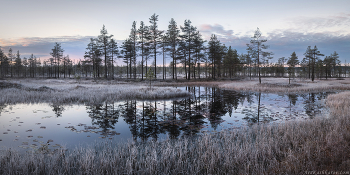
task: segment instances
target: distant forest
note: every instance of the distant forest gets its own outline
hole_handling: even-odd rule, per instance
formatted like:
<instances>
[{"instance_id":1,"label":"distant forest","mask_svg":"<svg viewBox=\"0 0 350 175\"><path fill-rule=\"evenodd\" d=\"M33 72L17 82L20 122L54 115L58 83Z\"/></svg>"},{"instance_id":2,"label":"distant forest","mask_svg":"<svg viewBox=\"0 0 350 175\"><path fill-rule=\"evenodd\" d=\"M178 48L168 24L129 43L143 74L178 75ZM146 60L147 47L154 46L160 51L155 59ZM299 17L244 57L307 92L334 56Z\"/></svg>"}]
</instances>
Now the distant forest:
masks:
<instances>
[{"instance_id":1,"label":"distant forest","mask_svg":"<svg viewBox=\"0 0 350 175\"><path fill-rule=\"evenodd\" d=\"M229 79L241 77L258 77L261 84L261 77L271 77L308 78L313 80L317 78L338 78L350 76L347 65L342 66L337 51L328 56L321 53L316 46L308 46L303 58L299 60L294 51L288 58L283 57L273 64L272 60L273 53L265 51L269 46L265 44L267 40L261 39L261 33L258 27L251 40L247 43L247 52L239 54L236 49L226 46L219 41L216 35L212 34L209 41L204 40L197 28L192 25L190 20L185 20L183 26L178 26L174 19L170 20L167 31L158 29L158 15L154 14L149 19L149 25L145 25L142 20L138 28L135 20L132 24L130 35L119 45L107 31L104 24L97 38L91 38L85 52L84 59L74 63L64 51L60 43L56 43L50 53L52 57L47 60L41 60L32 54L29 58L21 57L20 52L13 53L11 48L5 54L0 45L0 77L36 77L59 78L73 77L77 78L86 77L113 79L117 78L140 79L144 80L148 71L151 70L155 79L176 79L180 76L188 80L204 78L209 79ZM116 65L116 59L122 59L126 65ZM157 63L157 56L162 58L162 64Z\"/></svg>"}]
</instances>

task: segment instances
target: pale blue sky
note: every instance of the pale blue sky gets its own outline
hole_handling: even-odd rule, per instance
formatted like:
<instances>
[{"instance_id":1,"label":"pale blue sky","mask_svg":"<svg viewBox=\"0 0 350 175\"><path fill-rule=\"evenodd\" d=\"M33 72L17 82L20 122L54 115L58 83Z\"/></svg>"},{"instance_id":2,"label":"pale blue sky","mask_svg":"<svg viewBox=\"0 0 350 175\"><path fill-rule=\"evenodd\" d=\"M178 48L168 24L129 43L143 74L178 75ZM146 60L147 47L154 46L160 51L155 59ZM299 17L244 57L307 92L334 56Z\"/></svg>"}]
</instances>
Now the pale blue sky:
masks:
<instances>
[{"instance_id":1,"label":"pale blue sky","mask_svg":"<svg viewBox=\"0 0 350 175\"><path fill-rule=\"evenodd\" d=\"M248 43L256 27L259 27L270 46L269 50L275 53L274 61L283 56L288 57L295 50L300 60L308 45L317 45L322 54L329 55L334 51L338 52L343 64L346 58L350 63L350 0L298 0L288 1L284 0L250 1L219 0L213 1L203 0L199 1L189 0L154 0L148 1L142 0L136 1L96 0L62 0L58 1L44 0L0 0L1 27L0 31L0 45L6 53L9 46L15 51L19 50L24 57L32 53L40 57L47 58L55 42L60 42L65 50L65 54L69 54L71 58L82 58L90 37L96 37L104 24L110 34L114 34L114 39L121 40L127 39L133 21L137 21L137 27L140 21L144 21L147 26L150 16L155 12L159 17L159 29L166 30L170 19L174 18L178 25L182 25L185 19L190 19L193 25L199 29L207 41L212 33L217 34L222 42L237 49L239 53L245 52L245 44Z\"/></svg>"}]
</instances>

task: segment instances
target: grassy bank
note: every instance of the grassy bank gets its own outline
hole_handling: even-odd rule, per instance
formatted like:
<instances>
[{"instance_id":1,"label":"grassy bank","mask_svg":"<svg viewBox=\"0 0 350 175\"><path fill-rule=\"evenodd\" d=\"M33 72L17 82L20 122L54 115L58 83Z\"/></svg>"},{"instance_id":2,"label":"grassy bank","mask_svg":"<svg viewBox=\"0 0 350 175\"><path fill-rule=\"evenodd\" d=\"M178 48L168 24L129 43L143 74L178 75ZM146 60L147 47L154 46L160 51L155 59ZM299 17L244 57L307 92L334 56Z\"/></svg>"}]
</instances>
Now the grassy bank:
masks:
<instances>
[{"instance_id":1,"label":"grassy bank","mask_svg":"<svg viewBox=\"0 0 350 175\"><path fill-rule=\"evenodd\" d=\"M48 79L44 80L26 79L18 80L0 80L0 94L1 92L0 104L7 103L36 103L40 102L55 103L99 103L107 101L111 102L126 99L139 99L143 100L172 98L189 96L188 93L172 87L153 87L150 89L147 83L128 83L122 82L122 83L110 81L100 81L100 82L91 80L87 81L63 80L58 80Z\"/></svg>"},{"instance_id":2,"label":"grassy bank","mask_svg":"<svg viewBox=\"0 0 350 175\"><path fill-rule=\"evenodd\" d=\"M350 90L350 79L336 80L338 79L319 80L315 80L313 83L311 80L297 79L293 80L290 85L288 82L288 78L262 78L262 84L259 84L257 79L240 81L228 82L222 83L217 87L239 91L255 91L278 93L276 92L286 93L311 92L318 92L334 90Z\"/></svg>"},{"instance_id":3,"label":"grassy bank","mask_svg":"<svg viewBox=\"0 0 350 175\"><path fill-rule=\"evenodd\" d=\"M331 110L332 116L318 117L314 119L300 122L290 122L274 125L256 125L236 131L225 131L214 134L207 134L193 138L185 138L178 140L169 140L161 142L150 142L143 144L130 143L118 145L114 145L110 143L97 143L88 148L82 147L67 151L61 150L51 154L31 153L22 154L12 150L1 151L0 162L0 174L7 174L304 174L308 171L328 172L333 171L340 173L349 173L350 161L350 107L350 92L343 92L338 94L330 95L327 99L327 104Z\"/></svg>"}]
</instances>

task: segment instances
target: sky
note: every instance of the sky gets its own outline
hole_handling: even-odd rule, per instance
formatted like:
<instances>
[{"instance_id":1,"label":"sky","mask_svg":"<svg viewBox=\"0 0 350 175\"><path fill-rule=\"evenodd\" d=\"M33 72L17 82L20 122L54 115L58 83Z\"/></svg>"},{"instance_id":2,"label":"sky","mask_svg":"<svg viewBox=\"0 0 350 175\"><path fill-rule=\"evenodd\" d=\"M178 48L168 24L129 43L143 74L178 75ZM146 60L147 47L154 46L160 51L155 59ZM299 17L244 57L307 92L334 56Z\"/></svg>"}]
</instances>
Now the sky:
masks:
<instances>
[{"instance_id":1,"label":"sky","mask_svg":"<svg viewBox=\"0 0 350 175\"><path fill-rule=\"evenodd\" d=\"M262 38L267 40L266 44L271 47L266 51L274 52L273 63L282 57L288 58L295 51L300 61L308 46L317 46L320 52L328 56L335 51L339 54L342 63L350 63L350 0L267 0L263 1L255 0L215 0L131 0L125 1L115 0L5 0L0 0L0 13L1 17L0 32L0 46L6 54L11 47L15 53L18 49L22 57L29 57L30 53L44 60L50 58L50 52L56 42L61 43L65 55L69 55L71 59L79 60L84 58L84 53L91 38L96 38L99 34L104 24L109 34L113 34L119 45L129 36L133 21L137 22L138 28L141 20L149 26L149 19L153 13L159 15L158 25L160 30L166 30L172 17L177 23L179 27L187 19L191 20L193 26L197 27L205 40L209 41L211 35L215 34L222 43L237 50L239 54L246 53L246 44L250 42L251 38L258 26L262 34ZM161 63L161 55L156 63Z\"/></svg>"}]
</instances>

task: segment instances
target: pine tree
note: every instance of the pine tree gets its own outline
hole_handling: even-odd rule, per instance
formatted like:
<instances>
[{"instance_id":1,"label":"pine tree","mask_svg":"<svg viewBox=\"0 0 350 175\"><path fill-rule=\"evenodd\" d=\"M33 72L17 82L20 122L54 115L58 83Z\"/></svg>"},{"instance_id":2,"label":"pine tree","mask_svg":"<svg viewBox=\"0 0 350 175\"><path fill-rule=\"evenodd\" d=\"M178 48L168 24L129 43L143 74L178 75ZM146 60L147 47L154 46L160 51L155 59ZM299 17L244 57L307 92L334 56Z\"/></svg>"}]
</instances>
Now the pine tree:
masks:
<instances>
[{"instance_id":1,"label":"pine tree","mask_svg":"<svg viewBox=\"0 0 350 175\"><path fill-rule=\"evenodd\" d=\"M311 46L308 46L306 52L304 53L305 57L303 60L304 64L308 63L307 64L308 70L308 78L311 79L311 72L312 58L313 58L312 55L312 51Z\"/></svg>"},{"instance_id":2,"label":"pine tree","mask_svg":"<svg viewBox=\"0 0 350 175\"><path fill-rule=\"evenodd\" d=\"M169 53L172 59L172 75L173 79L175 79L176 67L176 58L177 52L176 54L177 48L177 46L179 42L179 36L180 30L179 30L175 21L172 17L170 23L169 21L168 29L166 34L168 39Z\"/></svg>"},{"instance_id":3,"label":"pine tree","mask_svg":"<svg viewBox=\"0 0 350 175\"><path fill-rule=\"evenodd\" d=\"M107 29L106 31L104 24L103 27L100 31L101 36L100 34L97 39L98 47L101 51L100 51L102 55L104 55L105 73L105 78L107 79L108 74L107 69L107 62L109 55L109 49L110 41L113 36L114 35L108 35Z\"/></svg>"},{"instance_id":4,"label":"pine tree","mask_svg":"<svg viewBox=\"0 0 350 175\"><path fill-rule=\"evenodd\" d=\"M260 67L261 61L259 60L267 57L271 54L268 52L263 51L263 49L267 49L268 47L268 46L264 44L267 40L260 39L261 35L259 28L258 27L254 34L253 39L249 42L252 44L248 45L248 46L253 53L254 56L256 57L259 80L259 84L261 84L261 72Z\"/></svg>"},{"instance_id":5,"label":"pine tree","mask_svg":"<svg viewBox=\"0 0 350 175\"><path fill-rule=\"evenodd\" d=\"M181 73L180 71L181 74L184 69L185 73L185 77L187 80L187 72L186 65L187 59L186 59L187 57L186 44L184 40L184 38L180 37L180 38L177 49L176 54L176 60L179 60L179 64L180 63L184 66L180 69Z\"/></svg>"},{"instance_id":6,"label":"pine tree","mask_svg":"<svg viewBox=\"0 0 350 175\"><path fill-rule=\"evenodd\" d=\"M17 51L15 62L15 69L16 67L18 78L20 76L20 72L22 67L22 64L19 51Z\"/></svg>"},{"instance_id":7,"label":"pine tree","mask_svg":"<svg viewBox=\"0 0 350 175\"><path fill-rule=\"evenodd\" d=\"M324 68L325 70L324 65L324 64L323 60L319 59L318 59L315 66L317 66L315 68L316 74L319 79L321 78L324 72Z\"/></svg>"},{"instance_id":8,"label":"pine tree","mask_svg":"<svg viewBox=\"0 0 350 175\"><path fill-rule=\"evenodd\" d=\"M197 30L196 27L192 26L190 20L185 20L184 25L184 27L180 27L183 33L184 34L180 36L183 38L183 49L185 49L186 56L184 56L184 61L185 73L187 73L186 64L188 65L188 77L186 74L187 79L190 79L190 75L191 71L192 60L191 56L194 52L194 41L196 36L194 35L198 34L196 30ZM187 58L188 56L188 60Z\"/></svg>"},{"instance_id":9,"label":"pine tree","mask_svg":"<svg viewBox=\"0 0 350 175\"><path fill-rule=\"evenodd\" d=\"M294 78L295 74L295 66L299 64L299 62L298 57L297 57L295 52L293 52L289 58L287 62L288 68L289 79L289 83L290 85L290 81L292 74Z\"/></svg>"},{"instance_id":10,"label":"pine tree","mask_svg":"<svg viewBox=\"0 0 350 175\"><path fill-rule=\"evenodd\" d=\"M62 58L63 58L63 54L64 50L62 49L60 44L56 42L54 48L53 48L51 53L50 54L54 59L57 64L57 69L58 67L57 74L58 72L57 78L59 78L59 65ZM31 57L29 60L32 59ZM56 75L56 72L55 73Z\"/></svg>"},{"instance_id":11,"label":"pine tree","mask_svg":"<svg viewBox=\"0 0 350 175\"><path fill-rule=\"evenodd\" d=\"M128 39L127 39L123 42L122 47L121 53L123 54L123 62L126 63L127 67L126 65L127 71L127 78L129 78L129 74L131 79L131 68L132 58L134 57L133 54L133 43L130 39L129 37Z\"/></svg>"},{"instance_id":12,"label":"pine tree","mask_svg":"<svg viewBox=\"0 0 350 175\"><path fill-rule=\"evenodd\" d=\"M204 52L206 48L205 48L204 44L206 41L202 39L202 35L201 35L198 30L197 33L195 35L193 45L194 43L194 53L193 58L194 66L193 73L195 78L195 68L196 64L198 64L197 66L198 68L197 73L198 71L198 76L200 79L200 62L205 61L205 56Z\"/></svg>"},{"instance_id":13,"label":"pine tree","mask_svg":"<svg viewBox=\"0 0 350 175\"><path fill-rule=\"evenodd\" d=\"M166 79L166 75L165 62L165 56L167 48L168 39L166 35L163 35L161 38L161 45L163 56L163 80Z\"/></svg>"},{"instance_id":14,"label":"pine tree","mask_svg":"<svg viewBox=\"0 0 350 175\"><path fill-rule=\"evenodd\" d=\"M131 42L132 50L132 57L130 59L130 74L133 74L134 75L134 79L136 79L136 61L137 51L136 53L137 45L137 38L138 38L137 36L136 21L134 21L132 27L129 37L129 41ZM133 66L133 71L131 70L132 68L132 64Z\"/></svg>"},{"instance_id":15,"label":"pine tree","mask_svg":"<svg viewBox=\"0 0 350 175\"><path fill-rule=\"evenodd\" d=\"M34 67L34 73L39 75L40 73L41 63L40 56L37 60L35 57L34 62L35 66ZM35 78L35 75L34 76Z\"/></svg>"},{"instance_id":16,"label":"pine tree","mask_svg":"<svg viewBox=\"0 0 350 175\"><path fill-rule=\"evenodd\" d=\"M67 62L68 69L67 67L67 69L69 78L70 78L73 68L73 60L68 57Z\"/></svg>"},{"instance_id":17,"label":"pine tree","mask_svg":"<svg viewBox=\"0 0 350 175\"><path fill-rule=\"evenodd\" d=\"M331 56L326 56L323 61L324 65L325 65L325 69L326 79L328 79L328 76L332 75L331 74L333 60Z\"/></svg>"},{"instance_id":18,"label":"pine tree","mask_svg":"<svg viewBox=\"0 0 350 175\"><path fill-rule=\"evenodd\" d=\"M63 66L64 78L66 78L66 74L67 70L66 72L66 67L69 63L70 61L69 55L65 56L63 58Z\"/></svg>"},{"instance_id":19,"label":"pine tree","mask_svg":"<svg viewBox=\"0 0 350 175\"><path fill-rule=\"evenodd\" d=\"M22 63L22 64L24 68L24 77L27 77L27 67L29 64L28 59L25 57L24 56Z\"/></svg>"},{"instance_id":20,"label":"pine tree","mask_svg":"<svg viewBox=\"0 0 350 175\"><path fill-rule=\"evenodd\" d=\"M254 65L252 65L254 61L253 60L252 58L254 57L253 55L254 53L252 49L249 44L247 44L248 48L247 46L247 52L245 60L246 60L246 64L248 64L249 68L249 76L251 81L252 73L252 66Z\"/></svg>"},{"instance_id":21,"label":"pine tree","mask_svg":"<svg viewBox=\"0 0 350 175\"><path fill-rule=\"evenodd\" d=\"M146 69L146 75L148 71L148 62L150 59L152 55L151 54L151 48L149 47L145 47L144 50L144 60L146 63L145 69L146 67L145 71Z\"/></svg>"},{"instance_id":22,"label":"pine tree","mask_svg":"<svg viewBox=\"0 0 350 175\"><path fill-rule=\"evenodd\" d=\"M155 65L154 72L155 78L157 78L156 65L157 67L156 61L156 57L158 52L157 51L158 47L158 43L161 42L161 36L163 32L163 31L158 30L158 26L157 23L158 19L158 15L154 14L149 18L149 22L152 24L149 26L150 32L150 39L151 43L150 47L153 52L154 60L154 67Z\"/></svg>"},{"instance_id":23,"label":"pine tree","mask_svg":"<svg viewBox=\"0 0 350 175\"><path fill-rule=\"evenodd\" d=\"M0 46L0 62L1 62L0 66L1 70L0 72L2 77L5 77L8 69L8 63L9 65L8 60L8 58L7 57L1 48Z\"/></svg>"},{"instance_id":24,"label":"pine tree","mask_svg":"<svg viewBox=\"0 0 350 175\"><path fill-rule=\"evenodd\" d=\"M334 53L330 56L332 60L333 71L333 75L337 74L336 73L336 69L337 65L339 67L338 71L339 75L338 77L340 78L341 72L340 62L339 58L338 60L339 56L338 54L335 50Z\"/></svg>"},{"instance_id":25,"label":"pine tree","mask_svg":"<svg viewBox=\"0 0 350 175\"><path fill-rule=\"evenodd\" d=\"M313 50L312 48L311 50L311 48L309 45L307 51L304 55L306 55L306 58L310 59L309 60L309 68L311 64L311 78L313 82L315 78L315 67L316 63L319 58L319 56L323 56L325 55L321 54L316 45ZM310 74L310 71L309 72Z\"/></svg>"},{"instance_id":26,"label":"pine tree","mask_svg":"<svg viewBox=\"0 0 350 175\"><path fill-rule=\"evenodd\" d=\"M8 59L10 71L11 79L13 76L13 57L14 57L12 52L12 48L9 48Z\"/></svg>"},{"instance_id":27,"label":"pine tree","mask_svg":"<svg viewBox=\"0 0 350 175\"><path fill-rule=\"evenodd\" d=\"M111 39L110 42L109 49L110 55L110 59L112 70L111 76L113 80L114 78L114 58L117 58L119 54L119 52L117 42L113 39Z\"/></svg>"},{"instance_id":28,"label":"pine tree","mask_svg":"<svg viewBox=\"0 0 350 175\"><path fill-rule=\"evenodd\" d=\"M143 21L140 22L140 27L138 31L139 45L139 46L141 50L141 55L142 59L141 63L142 71L141 70L142 77L142 81L144 77L144 61L145 63L144 57L149 55L149 52L146 52L146 48L147 50L149 46L150 34L148 26L145 26Z\"/></svg>"},{"instance_id":29,"label":"pine tree","mask_svg":"<svg viewBox=\"0 0 350 175\"><path fill-rule=\"evenodd\" d=\"M94 77L99 77L100 72L99 69L102 61L101 56L102 54L97 44L97 43L96 39L91 38L86 51L84 56L85 62L84 62L87 67L88 64L92 64L92 72Z\"/></svg>"},{"instance_id":30,"label":"pine tree","mask_svg":"<svg viewBox=\"0 0 350 175\"><path fill-rule=\"evenodd\" d=\"M219 77L220 75L220 69L221 65L222 57L224 54L225 46L221 44L221 42L217 39L216 35L212 34L212 35L209 42L208 43L208 59L211 60L212 72L211 70L212 76L212 77L214 80L217 73Z\"/></svg>"},{"instance_id":31,"label":"pine tree","mask_svg":"<svg viewBox=\"0 0 350 175\"><path fill-rule=\"evenodd\" d=\"M229 77L231 78L234 73L236 76L236 72L238 71L238 66L240 62L239 57L237 51L237 50L231 48L231 46L229 46L229 50L228 48L227 52L224 57L223 62L226 71L228 68L229 72Z\"/></svg>"},{"instance_id":32,"label":"pine tree","mask_svg":"<svg viewBox=\"0 0 350 175\"><path fill-rule=\"evenodd\" d=\"M30 77L34 78L35 76L35 70L36 62L36 58L32 53L31 56L28 58L29 70Z\"/></svg>"}]
</instances>

